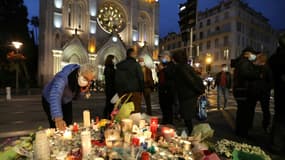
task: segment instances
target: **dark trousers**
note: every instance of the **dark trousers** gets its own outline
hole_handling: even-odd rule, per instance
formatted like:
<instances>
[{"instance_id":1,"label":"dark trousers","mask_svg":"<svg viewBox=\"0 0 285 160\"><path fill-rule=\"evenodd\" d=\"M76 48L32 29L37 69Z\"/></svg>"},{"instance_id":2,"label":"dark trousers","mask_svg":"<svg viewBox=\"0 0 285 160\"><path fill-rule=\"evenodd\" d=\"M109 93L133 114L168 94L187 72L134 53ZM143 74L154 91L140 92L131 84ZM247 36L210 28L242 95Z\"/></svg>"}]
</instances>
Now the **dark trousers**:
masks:
<instances>
[{"instance_id":1,"label":"dark trousers","mask_svg":"<svg viewBox=\"0 0 285 160\"><path fill-rule=\"evenodd\" d=\"M143 93L146 106L146 112L148 115L152 115L151 99L151 89L149 88L145 88Z\"/></svg>"},{"instance_id":2,"label":"dark trousers","mask_svg":"<svg viewBox=\"0 0 285 160\"><path fill-rule=\"evenodd\" d=\"M250 110L248 103L245 99L243 100L237 100L237 104L236 121L236 134L237 136L246 137L248 136L248 132L250 127L249 123L250 121L250 112L251 108Z\"/></svg>"},{"instance_id":3,"label":"dark trousers","mask_svg":"<svg viewBox=\"0 0 285 160\"><path fill-rule=\"evenodd\" d=\"M186 119L188 120L184 120L184 122L188 130L188 134L189 132L188 136L189 135L192 133L193 127L192 119Z\"/></svg>"},{"instance_id":4,"label":"dark trousers","mask_svg":"<svg viewBox=\"0 0 285 160\"><path fill-rule=\"evenodd\" d=\"M111 118L110 115L112 112L114 108L114 104L113 104L110 102L112 98L114 95L115 94L107 94L106 96L106 100L105 104L104 113L103 117L107 119L110 119Z\"/></svg>"},{"instance_id":5,"label":"dark trousers","mask_svg":"<svg viewBox=\"0 0 285 160\"><path fill-rule=\"evenodd\" d=\"M270 99L270 93L265 93L263 94L258 95L260 96L253 97L253 96L248 99L248 103L250 110L249 114L250 119L249 124L250 124L250 128L252 127L254 119L255 109L257 103L259 100L263 114L263 118L262 125L264 129L267 129L270 123L271 116L269 107Z\"/></svg>"},{"instance_id":6,"label":"dark trousers","mask_svg":"<svg viewBox=\"0 0 285 160\"><path fill-rule=\"evenodd\" d=\"M173 124L173 108L174 98L173 94L172 94L168 92L160 91L159 94L159 100L160 106L162 113L162 124Z\"/></svg>"},{"instance_id":7,"label":"dark trousers","mask_svg":"<svg viewBox=\"0 0 285 160\"><path fill-rule=\"evenodd\" d=\"M72 102L68 102L70 103L64 104L62 106L63 120L65 121L67 126L71 125L73 120L73 115ZM52 128L56 128L55 123L52 118L51 116L50 107L49 101L48 103L44 97L42 97L42 105L45 112L48 118L49 124L51 129Z\"/></svg>"}]
</instances>

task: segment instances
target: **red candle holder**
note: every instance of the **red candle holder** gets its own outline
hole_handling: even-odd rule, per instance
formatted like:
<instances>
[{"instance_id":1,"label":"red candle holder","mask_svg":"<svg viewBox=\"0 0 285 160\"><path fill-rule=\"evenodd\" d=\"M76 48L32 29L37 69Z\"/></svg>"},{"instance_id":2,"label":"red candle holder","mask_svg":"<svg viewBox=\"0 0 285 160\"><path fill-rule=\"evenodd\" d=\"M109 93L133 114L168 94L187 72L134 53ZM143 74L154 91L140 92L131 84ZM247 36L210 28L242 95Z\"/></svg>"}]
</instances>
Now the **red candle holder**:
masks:
<instances>
[{"instance_id":1,"label":"red candle holder","mask_svg":"<svg viewBox=\"0 0 285 160\"><path fill-rule=\"evenodd\" d=\"M158 117L151 117L150 122L150 124L156 124L157 126L158 122Z\"/></svg>"},{"instance_id":2,"label":"red candle holder","mask_svg":"<svg viewBox=\"0 0 285 160\"><path fill-rule=\"evenodd\" d=\"M78 124L76 123L74 123L73 126L73 132L78 132L79 128Z\"/></svg>"},{"instance_id":3,"label":"red candle holder","mask_svg":"<svg viewBox=\"0 0 285 160\"><path fill-rule=\"evenodd\" d=\"M137 137L133 137L132 140L132 144L135 146L139 146L140 144L140 139Z\"/></svg>"}]
</instances>

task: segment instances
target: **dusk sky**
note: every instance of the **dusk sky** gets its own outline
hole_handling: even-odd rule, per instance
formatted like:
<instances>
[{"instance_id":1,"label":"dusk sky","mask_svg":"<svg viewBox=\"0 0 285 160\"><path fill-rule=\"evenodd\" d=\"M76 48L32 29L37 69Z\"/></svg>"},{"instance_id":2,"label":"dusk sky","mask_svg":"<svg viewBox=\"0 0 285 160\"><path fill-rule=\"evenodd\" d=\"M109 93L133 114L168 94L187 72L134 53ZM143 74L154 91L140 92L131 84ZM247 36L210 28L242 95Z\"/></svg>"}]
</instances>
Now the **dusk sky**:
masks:
<instances>
[{"instance_id":1,"label":"dusk sky","mask_svg":"<svg viewBox=\"0 0 285 160\"><path fill-rule=\"evenodd\" d=\"M270 24L276 29L285 29L284 10L285 12L285 0L245 0L251 7L260 12L266 17L270 20ZM164 36L169 32L177 32L179 31L178 20L178 7L179 3L183 3L187 1L185 0L160 0L160 36ZM39 12L39 0L24 0L24 1L28 8L29 16L29 17L33 16L37 16ZM220 2L220 0L199 0L199 10L205 10L206 8L210 8L214 6Z\"/></svg>"}]
</instances>

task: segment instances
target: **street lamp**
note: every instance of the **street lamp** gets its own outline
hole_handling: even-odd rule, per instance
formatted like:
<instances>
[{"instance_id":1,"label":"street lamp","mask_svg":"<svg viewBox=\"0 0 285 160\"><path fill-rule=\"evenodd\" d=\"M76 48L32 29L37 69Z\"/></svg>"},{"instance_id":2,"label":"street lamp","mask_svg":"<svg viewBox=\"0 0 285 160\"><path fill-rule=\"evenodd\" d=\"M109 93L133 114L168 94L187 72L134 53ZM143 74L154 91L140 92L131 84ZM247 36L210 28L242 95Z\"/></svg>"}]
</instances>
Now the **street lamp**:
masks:
<instances>
[{"instance_id":1,"label":"street lamp","mask_svg":"<svg viewBox=\"0 0 285 160\"><path fill-rule=\"evenodd\" d=\"M17 65L16 68L16 84L15 89L16 87L16 93L18 93L19 85L19 66L17 61L16 64ZM16 54L18 54L21 47L22 45L23 47L23 43L22 42L14 41L13 40L12 44L16 50Z\"/></svg>"},{"instance_id":2,"label":"street lamp","mask_svg":"<svg viewBox=\"0 0 285 160\"><path fill-rule=\"evenodd\" d=\"M205 61L206 63L206 70L209 76L211 70L211 66L212 60L213 62L212 55L211 54L207 54Z\"/></svg>"}]
</instances>

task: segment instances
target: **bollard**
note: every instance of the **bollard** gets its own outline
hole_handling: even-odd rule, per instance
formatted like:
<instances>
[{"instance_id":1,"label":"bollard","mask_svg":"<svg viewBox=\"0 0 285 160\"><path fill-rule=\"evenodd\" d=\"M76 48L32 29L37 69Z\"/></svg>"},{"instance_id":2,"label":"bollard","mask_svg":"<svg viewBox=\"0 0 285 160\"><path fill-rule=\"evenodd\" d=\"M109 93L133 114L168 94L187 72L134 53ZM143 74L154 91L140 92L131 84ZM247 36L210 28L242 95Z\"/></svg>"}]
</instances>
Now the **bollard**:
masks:
<instances>
[{"instance_id":1,"label":"bollard","mask_svg":"<svg viewBox=\"0 0 285 160\"><path fill-rule=\"evenodd\" d=\"M8 100L8 101L12 99L11 96L11 87L6 87L6 100Z\"/></svg>"}]
</instances>

